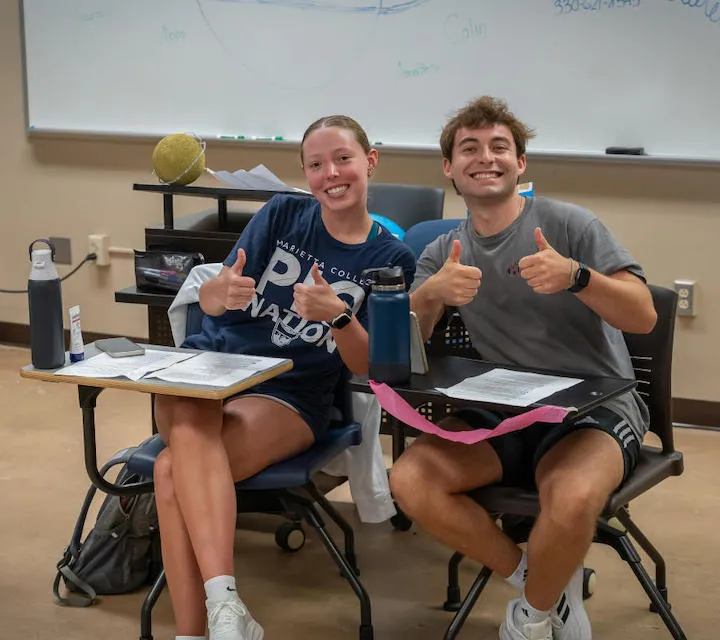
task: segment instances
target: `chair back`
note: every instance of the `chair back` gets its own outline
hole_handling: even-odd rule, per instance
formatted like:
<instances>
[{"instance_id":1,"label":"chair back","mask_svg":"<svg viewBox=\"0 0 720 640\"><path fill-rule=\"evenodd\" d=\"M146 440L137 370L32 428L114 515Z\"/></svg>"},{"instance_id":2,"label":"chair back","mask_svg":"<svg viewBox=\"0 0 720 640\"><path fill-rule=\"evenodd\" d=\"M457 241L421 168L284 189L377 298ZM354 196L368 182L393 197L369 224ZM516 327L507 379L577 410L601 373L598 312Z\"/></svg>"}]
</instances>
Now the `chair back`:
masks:
<instances>
[{"instance_id":1,"label":"chair back","mask_svg":"<svg viewBox=\"0 0 720 640\"><path fill-rule=\"evenodd\" d=\"M654 285L649 285L657 315L657 321L653 330L648 334L623 334L629 351L636 378L638 382L637 391L647 405L650 416L650 430L660 438L664 454L674 452L674 442L672 426L672 403L671 386L672 364L677 297L676 292L666 288Z\"/></svg>"},{"instance_id":2,"label":"chair back","mask_svg":"<svg viewBox=\"0 0 720 640\"><path fill-rule=\"evenodd\" d=\"M422 221L408 228L404 234L403 241L411 250L417 259L422 253L426 246L440 236L448 233L457 228L463 219L453 219L431 220Z\"/></svg>"},{"instance_id":3,"label":"chair back","mask_svg":"<svg viewBox=\"0 0 720 640\"><path fill-rule=\"evenodd\" d=\"M188 304L186 308L186 328L185 333L186 337L200 333L202 329L202 321L204 314L198 302L193 302L195 303Z\"/></svg>"},{"instance_id":4,"label":"chair back","mask_svg":"<svg viewBox=\"0 0 720 640\"><path fill-rule=\"evenodd\" d=\"M347 367L343 366L333 394L333 403L331 417L330 428L343 428L354 421L353 412L352 393L349 386L349 381L351 378L351 374Z\"/></svg>"},{"instance_id":5,"label":"chair back","mask_svg":"<svg viewBox=\"0 0 720 640\"><path fill-rule=\"evenodd\" d=\"M448 307L443 318L436 324L427 345L428 354L434 356L456 356L480 359L481 356L472 344L470 337L458 310L456 307Z\"/></svg>"},{"instance_id":6,"label":"chair back","mask_svg":"<svg viewBox=\"0 0 720 640\"><path fill-rule=\"evenodd\" d=\"M421 221L442 219L445 194L445 189L414 185L383 183L369 183L368 188L368 211L387 217L396 223L404 230Z\"/></svg>"}]
</instances>

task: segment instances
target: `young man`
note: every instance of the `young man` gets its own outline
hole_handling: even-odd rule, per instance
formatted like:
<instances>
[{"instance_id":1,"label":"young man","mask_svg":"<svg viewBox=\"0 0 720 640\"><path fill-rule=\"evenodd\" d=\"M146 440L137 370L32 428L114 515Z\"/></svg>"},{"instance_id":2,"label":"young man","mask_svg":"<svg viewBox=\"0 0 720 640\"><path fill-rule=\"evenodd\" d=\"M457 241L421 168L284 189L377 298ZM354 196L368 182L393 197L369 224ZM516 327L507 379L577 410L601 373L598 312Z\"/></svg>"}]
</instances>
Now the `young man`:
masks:
<instances>
[{"instance_id":1,"label":"young man","mask_svg":"<svg viewBox=\"0 0 720 640\"><path fill-rule=\"evenodd\" d=\"M470 216L458 228L428 245L418 262L410 303L427 338L448 307L458 307L473 344L484 358L493 362L596 375L633 377L633 371L621 332L648 333L657 319L642 269L592 213L580 207L544 198L523 198L515 188L526 167L525 147L533 132L513 116L503 101L485 96L469 104L447 123L440 138L444 171L466 203ZM609 402L577 420L559 425L536 424L526 429L472 445L458 444L429 435L420 436L395 464L391 476L392 492L405 513L439 541L493 569L521 591L521 597L510 602L500 630L500 640L591 640L591 629L582 601L582 561L592 541L597 520L609 496L633 470L648 423L647 408L634 391ZM497 483L538 489L541 510L529 539L526 554L498 528L489 514L464 494L473 488ZM446 418L443 427L460 430L487 426L494 416L466 408Z\"/></svg>"}]
</instances>

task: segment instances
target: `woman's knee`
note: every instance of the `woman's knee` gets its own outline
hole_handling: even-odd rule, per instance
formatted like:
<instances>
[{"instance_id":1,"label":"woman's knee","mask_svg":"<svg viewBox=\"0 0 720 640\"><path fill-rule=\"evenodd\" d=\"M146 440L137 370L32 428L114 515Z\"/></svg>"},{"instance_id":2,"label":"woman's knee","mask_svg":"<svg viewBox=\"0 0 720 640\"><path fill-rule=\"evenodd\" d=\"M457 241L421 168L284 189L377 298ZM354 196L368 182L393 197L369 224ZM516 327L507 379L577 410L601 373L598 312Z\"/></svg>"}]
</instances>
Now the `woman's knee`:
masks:
<instances>
[{"instance_id":1,"label":"woman's knee","mask_svg":"<svg viewBox=\"0 0 720 640\"><path fill-rule=\"evenodd\" d=\"M170 450L166 448L159 453L155 461L153 469L155 498L156 502L160 502L164 504L175 503L175 496L173 484L171 455Z\"/></svg>"},{"instance_id":2,"label":"woman's knee","mask_svg":"<svg viewBox=\"0 0 720 640\"><path fill-rule=\"evenodd\" d=\"M166 396L156 397L155 406L155 419L163 441L167 444L172 436L173 441L190 441L191 443L199 438L204 439L222 436L223 415L222 404L216 401Z\"/></svg>"}]
</instances>

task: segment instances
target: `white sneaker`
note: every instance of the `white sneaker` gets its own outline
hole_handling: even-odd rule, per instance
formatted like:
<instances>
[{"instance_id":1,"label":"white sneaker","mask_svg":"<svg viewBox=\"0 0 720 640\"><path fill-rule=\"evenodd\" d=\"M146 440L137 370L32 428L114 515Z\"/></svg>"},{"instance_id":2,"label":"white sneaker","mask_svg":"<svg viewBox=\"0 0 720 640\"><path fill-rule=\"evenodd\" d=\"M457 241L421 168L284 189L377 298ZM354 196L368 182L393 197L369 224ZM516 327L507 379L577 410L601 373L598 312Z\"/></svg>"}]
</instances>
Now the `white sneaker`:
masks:
<instances>
[{"instance_id":1,"label":"white sneaker","mask_svg":"<svg viewBox=\"0 0 720 640\"><path fill-rule=\"evenodd\" d=\"M206 601L208 612L208 634L209 640L263 640L264 632L261 626L254 620L241 600L237 600L212 602Z\"/></svg>"},{"instance_id":2,"label":"white sneaker","mask_svg":"<svg viewBox=\"0 0 720 640\"><path fill-rule=\"evenodd\" d=\"M501 625L499 632L499 636L500 640L553 640L553 624L550 616L541 622L524 624L519 628L516 624L514 618L514 609L521 599L514 599L509 602L506 611L506 619Z\"/></svg>"},{"instance_id":3,"label":"white sneaker","mask_svg":"<svg viewBox=\"0 0 720 640\"><path fill-rule=\"evenodd\" d=\"M583 605L583 591L584 571L581 564L575 571L567 587L551 611L556 640L591 640L592 636L590 622Z\"/></svg>"}]
</instances>

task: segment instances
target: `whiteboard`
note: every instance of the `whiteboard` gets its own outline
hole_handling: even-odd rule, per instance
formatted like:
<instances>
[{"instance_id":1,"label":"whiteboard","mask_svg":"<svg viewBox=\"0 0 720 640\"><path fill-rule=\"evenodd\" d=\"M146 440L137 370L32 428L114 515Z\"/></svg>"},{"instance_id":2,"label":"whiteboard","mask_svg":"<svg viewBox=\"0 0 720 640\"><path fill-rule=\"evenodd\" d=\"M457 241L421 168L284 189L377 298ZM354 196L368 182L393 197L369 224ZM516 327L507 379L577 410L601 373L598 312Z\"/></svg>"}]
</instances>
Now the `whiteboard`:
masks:
<instances>
[{"instance_id":1,"label":"whiteboard","mask_svg":"<svg viewBox=\"0 0 720 640\"><path fill-rule=\"evenodd\" d=\"M299 141L306 126L319 116L342 112L358 119L373 140L394 148L437 149L440 130L449 115L474 97L486 94L505 98L514 112L538 133L528 150L539 154L603 156L607 146L641 146L654 159L720 160L720 0L23 0L23 15L28 127L30 132L157 136L188 131L209 139L227 137Z\"/></svg>"}]
</instances>

